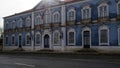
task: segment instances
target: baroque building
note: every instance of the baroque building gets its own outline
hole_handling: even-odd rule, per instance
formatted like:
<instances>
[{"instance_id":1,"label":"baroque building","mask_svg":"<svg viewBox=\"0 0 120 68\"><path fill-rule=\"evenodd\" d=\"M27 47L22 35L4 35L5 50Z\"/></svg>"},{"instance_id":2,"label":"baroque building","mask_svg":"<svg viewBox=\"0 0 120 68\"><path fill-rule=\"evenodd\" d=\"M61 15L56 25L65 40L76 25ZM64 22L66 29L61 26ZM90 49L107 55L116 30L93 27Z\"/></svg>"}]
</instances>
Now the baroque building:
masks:
<instances>
[{"instance_id":1,"label":"baroque building","mask_svg":"<svg viewBox=\"0 0 120 68\"><path fill-rule=\"evenodd\" d=\"M64 1L56 0L50 0L52 1L46 0L42 0L33 8L29 10L19 13L15 14L10 16L4 17L4 50L13 50L19 48L23 48L24 50L33 51L44 49L49 49L63 51L70 51L85 48L90 48L99 50L114 51L120 51L120 0L69 0Z\"/></svg>"}]
</instances>

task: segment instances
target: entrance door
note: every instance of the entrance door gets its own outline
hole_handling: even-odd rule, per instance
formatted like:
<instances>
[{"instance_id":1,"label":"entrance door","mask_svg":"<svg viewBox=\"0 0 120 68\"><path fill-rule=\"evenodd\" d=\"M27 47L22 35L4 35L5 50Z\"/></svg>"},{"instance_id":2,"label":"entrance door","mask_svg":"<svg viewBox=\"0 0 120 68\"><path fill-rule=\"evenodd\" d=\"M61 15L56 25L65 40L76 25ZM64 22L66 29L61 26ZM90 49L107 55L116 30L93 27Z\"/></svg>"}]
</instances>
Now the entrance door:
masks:
<instances>
[{"instance_id":1,"label":"entrance door","mask_svg":"<svg viewBox=\"0 0 120 68\"><path fill-rule=\"evenodd\" d=\"M22 38L23 37L19 36L19 48L22 48Z\"/></svg>"},{"instance_id":2,"label":"entrance door","mask_svg":"<svg viewBox=\"0 0 120 68\"><path fill-rule=\"evenodd\" d=\"M44 48L49 48L49 35L45 35L44 38Z\"/></svg>"},{"instance_id":3,"label":"entrance door","mask_svg":"<svg viewBox=\"0 0 120 68\"><path fill-rule=\"evenodd\" d=\"M83 34L83 38L84 48L90 48L90 31L84 31Z\"/></svg>"}]
</instances>

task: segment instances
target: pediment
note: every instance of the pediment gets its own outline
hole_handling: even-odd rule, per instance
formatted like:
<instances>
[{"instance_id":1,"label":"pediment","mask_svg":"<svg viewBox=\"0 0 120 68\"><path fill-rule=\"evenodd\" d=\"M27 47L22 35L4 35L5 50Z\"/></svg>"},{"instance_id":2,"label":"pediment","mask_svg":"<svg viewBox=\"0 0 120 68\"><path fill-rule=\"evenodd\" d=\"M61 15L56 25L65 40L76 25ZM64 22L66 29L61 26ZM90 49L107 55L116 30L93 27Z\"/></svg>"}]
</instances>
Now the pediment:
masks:
<instances>
[{"instance_id":1,"label":"pediment","mask_svg":"<svg viewBox=\"0 0 120 68\"><path fill-rule=\"evenodd\" d=\"M36 9L34 10L39 9L40 9L48 7L57 5L61 4L61 0L43 0L39 2L33 9Z\"/></svg>"}]
</instances>

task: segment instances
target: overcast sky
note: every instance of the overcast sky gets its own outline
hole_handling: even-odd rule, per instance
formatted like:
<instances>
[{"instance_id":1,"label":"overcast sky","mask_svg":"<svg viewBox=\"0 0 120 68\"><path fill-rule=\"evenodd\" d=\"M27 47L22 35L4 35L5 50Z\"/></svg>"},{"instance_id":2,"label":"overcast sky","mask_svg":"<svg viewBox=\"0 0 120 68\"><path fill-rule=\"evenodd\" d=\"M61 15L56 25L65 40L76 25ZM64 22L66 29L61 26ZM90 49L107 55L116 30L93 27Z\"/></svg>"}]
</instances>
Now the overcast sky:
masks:
<instances>
[{"instance_id":1,"label":"overcast sky","mask_svg":"<svg viewBox=\"0 0 120 68\"><path fill-rule=\"evenodd\" d=\"M15 14L16 13L18 13L32 8L38 4L41 0L0 0L0 27L3 27L3 17L4 17Z\"/></svg>"}]
</instances>

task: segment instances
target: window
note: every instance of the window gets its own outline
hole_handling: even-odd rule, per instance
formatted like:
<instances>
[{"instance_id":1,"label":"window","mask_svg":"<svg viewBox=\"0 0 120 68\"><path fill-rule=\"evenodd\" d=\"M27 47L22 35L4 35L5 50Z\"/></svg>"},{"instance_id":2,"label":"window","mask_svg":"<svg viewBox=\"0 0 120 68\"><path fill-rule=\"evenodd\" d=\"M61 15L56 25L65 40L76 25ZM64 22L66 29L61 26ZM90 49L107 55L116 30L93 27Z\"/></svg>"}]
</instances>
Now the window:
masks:
<instances>
[{"instance_id":1,"label":"window","mask_svg":"<svg viewBox=\"0 0 120 68\"><path fill-rule=\"evenodd\" d=\"M19 25L17 26L22 27L23 21L21 18L19 21Z\"/></svg>"},{"instance_id":2,"label":"window","mask_svg":"<svg viewBox=\"0 0 120 68\"><path fill-rule=\"evenodd\" d=\"M15 39L13 35L12 37L12 45L16 44L15 43Z\"/></svg>"},{"instance_id":3,"label":"window","mask_svg":"<svg viewBox=\"0 0 120 68\"><path fill-rule=\"evenodd\" d=\"M120 45L120 28L118 28L118 45Z\"/></svg>"},{"instance_id":4,"label":"window","mask_svg":"<svg viewBox=\"0 0 120 68\"><path fill-rule=\"evenodd\" d=\"M26 39L26 44L29 45L30 45L31 39L30 34L27 34Z\"/></svg>"},{"instance_id":5,"label":"window","mask_svg":"<svg viewBox=\"0 0 120 68\"><path fill-rule=\"evenodd\" d=\"M53 15L53 20L54 22L52 23L56 23L60 22L60 16L59 12L55 12Z\"/></svg>"},{"instance_id":6,"label":"window","mask_svg":"<svg viewBox=\"0 0 120 68\"><path fill-rule=\"evenodd\" d=\"M6 40L6 45L8 45L8 37L6 37L5 42Z\"/></svg>"},{"instance_id":7,"label":"window","mask_svg":"<svg viewBox=\"0 0 120 68\"><path fill-rule=\"evenodd\" d=\"M105 17L109 15L109 11L108 8L109 10L108 4L101 4L100 6L99 4L98 11L98 16L101 17Z\"/></svg>"},{"instance_id":8,"label":"window","mask_svg":"<svg viewBox=\"0 0 120 68\"><path fill-rule=\"evenodd\" d=\"M50 11L48 11L50 10L46 11L44 15L45 15L45 19L44 19L46 24L50 23Z\"/></svg>"},{"instance_id":9,"label":"window","mask_svg":"<svg viewBox=\"0 0 120 68\"><path fill-rule=\"evenodd\" d=\"M41 37L40 33L37 33L35 39L36 37L36 44L39 45L41 40L40 35Z\"/></svg>"},{"instance_id":10,"label":"window","mask_svg":"<svg viewBox=\"0 0 120 68\"><path fill-rule=\"evenodd\" d=\"M54 34L54 45L59 45L60 41L60 33L57 31L55 31Z\"/></svg>"},{"instance_id":11,"label":"window","mask_svg":"<svg viewBox=\"0 0 120 68\"><path fill-rule=\"evenodd\" d=\"M29 16L26 20L26 25L27 27L31 25L30 21L30 17Z\"/></svg>"},{"instance_id":12,"label":"window","mask_svg":"<svg viewBox=\"0 0 120 68\"><path fill-rule=\"evenodd\" d=\"M14 30L15 26L15 21L12 21L12 27Z\"/></svg>"},{"instance_id":13,"label":"window","mask_svg":"<svg viewBox=\"0 0 120 68\"><path fill-rule=\"evenodd\" d=\"M41 17L39 16L36 17L36 21L35 25L40 25L41 21Z\"/></svg>"},{"instance_id":14,"label":"window","mask_svg":"<svg viewBox=\"0 0 120 68\"><path fill-rule=\"evenodd\" d=\"M100 32L99 35L100 33L99 37L99 41L100 45L109 45L109 31L107 27L101 27L99 31Z\"/></svg>"},{"instance_id":15,"label":"window","mask_svg":"<svg viewBox=\"0 0 120 68\"><path fill-rule=\"evenodd\" d=\"M118 2L117 7L117 14L120 15L120 2Z\"/></svg>"},{"instance_id":16,"label":"window","mask_svg":"<svg viewBox=\"0 0 120 68\"><path fill-rule=\"evenodd\" d=\"M8 28L8 22L6 22L5 27L7 30Z\"/></svg>"},{"instance_id":17,"label":"window","mask_svg":"<svg viewBox=\"0 0 120 68\"><path fill-rule=\"evenodd\" d=\"M68 45L75 45L75 31L74 30L70 30L68 33Z\"/></svg>"},{"instance_id":18,"label":"window","mask_svg":"<svg viewBox=\"0 0 120 68\"><path fill-rule=\"evenodd\" d=\"M70 21L76 20L75 19L75 11L76 10L72 9L68 11L68 16L67 20Z\"/></svg>"},{"instance_id":19,"label":"window","mask_svg":"<svg viewBox=\"0 0 120 68\"><path fill-rule=\"evenodd\" d=\"M87 6L83 8L82 11L82 19L87 19L91 18L91 8L88 6Z\"/></svg>"}]
</instances>

